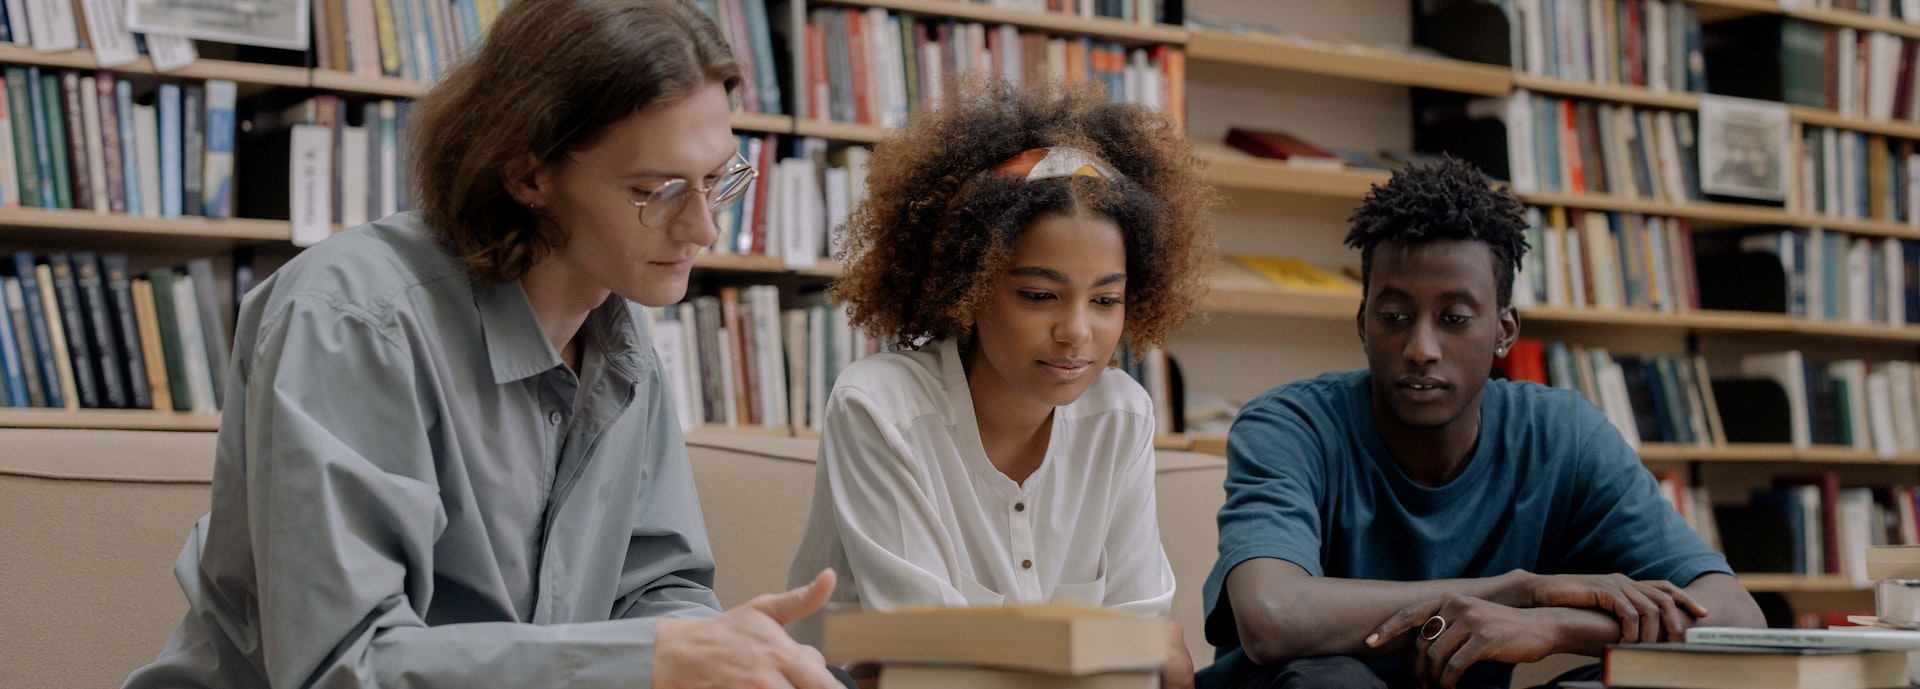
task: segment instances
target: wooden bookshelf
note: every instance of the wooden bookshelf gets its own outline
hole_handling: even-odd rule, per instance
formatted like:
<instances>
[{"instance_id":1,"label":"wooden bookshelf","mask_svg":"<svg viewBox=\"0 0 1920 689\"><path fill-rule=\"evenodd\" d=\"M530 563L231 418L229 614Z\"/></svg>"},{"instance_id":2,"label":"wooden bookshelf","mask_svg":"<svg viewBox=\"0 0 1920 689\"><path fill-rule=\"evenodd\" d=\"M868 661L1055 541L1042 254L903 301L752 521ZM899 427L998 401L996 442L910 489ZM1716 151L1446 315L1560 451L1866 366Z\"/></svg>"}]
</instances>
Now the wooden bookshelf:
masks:
<instances>
[{"instance_id":1,"label":"wooden bookshelf","mask_svg":"<svg viewBox=\"0 0 1920 689\"><path fill-rule=\"evenodd\" d=\"M161 72L155 69L150 59L144 56L132 63L109 68L100 67L95 54L90 49L47 53L12 44L0 44L0 63L86 70L106 69L119 74L143 74L195 79L223 79L237 82L245 91L268 87L305 87L311 84L310 70L305 67L273 65L234 61L200 59L185 67L170 72Z\"/></svg>"},{"instance_id":2,"label":"wooden bookshelf","mask_svg":"<svg viewBox=\"0 0 1920 689\"><path fill-rule=\"evenodd\" d=\"M1912 122L1893 120L1876 120L1858 117L1847 117L1830 110L1793 105L1790 109L1794 120L1804 125L1828 127L1908 139L1920 139L1920 125Z\"/></svg>"},{"instance_id":3,"label":"wooden bookshelf","mask_svg":"<svg viewBox=\"0 0 1920 689\"><path fill-rule=\"evenodd\" d=\"M1519 195L1522 201L1532 205L1645 214L1678 217L1701 222L1707 225L1771 225L1792 224L1796 222L1783 208L1727 203L1701 202L1678 203L1634 198L1610 194L1551 192L1537 192Z\"/></svg>"},{"instance_id":4,"label":"wooden bookshelf","mask_svg":"<svg viewBox=\"0 0 1920 689\"><path fill-rule=\"evenodd\" d=\"M1391 177L1387 171L1350 168L1341 172L1291 166L1281 161L1256 157L1217 142L1196 142L1196 149L1209 163L1206 173L1206 180L1217 187L1360 200L1374 184L1383 184Z\"/></svg>"},{"instance_id":5,"label":"wooden bookshelf","mask_svg":"<svg viewBox=\"0 0 1920 689\"><path fill-rule=\"evenodd\" d=\"M795 269L787 267L779 257L706 253L695 257L695 268L720 271L803 275L821 277L837 277L841 269L838 264L830 260L819 261L807 268Z\"/></svg>"},{"instance_id":6,"label":"wooden bookshelf","mask_svg":"<svg viewBox=\"0 0 1920 689\"><path fill-rule=\"evenodd\" d=\"M1005 24L1063 34L1084 35L1097 39L1134 44L1186 44L1189 34L1184 28L1170 25L1137 23L1108 18L1085 18L1061 13L1014 10L958 0L813 0L813 4L865 8L876 8L990 24Z\"/></svg>"},{"instance_id":7,"label":"wooden bookshelf","mask_svg":"<svg viewBox=\"0 0 1920 689\"><path fill-rule=\"evenodd\" d=\"M1738 576L1741 583L1749 592L1788 593L1840 593L1867 592L1871 589L1856 588L1851 581L1841 576L1825 575L1767 574L1747 574Z\"/></svg>"},{"instance_id":8,"label":"wooden bookshelf","mask_svg":"<svg viewBox=\"0 0 1920 689\"><path fill-rule=\"evenodd\" d=\"M0 237L9 244L69 243L78 240L110 240L130 248L180 248L186 245L201 247L229 247L270 242L286 242L291 240L291 226L288 221L248 219L211 219L199 217L157 218L119 214L102 214L84 210L21 208L0 208Z\"/></svg>"},{"instance_id":9,"label":"wooden bookshelf","mask_svg":"<svg viewBox=\"0 0 1920 689\"><path fill-rule=\"evenodd\" d=\"M792 130L795 135L816 137L844 141L866 143L877 143L892 131L876 125L867 125L810 119L796 119Z\"/></svg>"},{"instance_id":10,"label":"wooden bookshelf","mask_svg":"<svg viewBox=\"0 0 1920 689\"><path fill-rule=\"evenodd\" d=\"M49 428L186 431L214 431L218 429L220 418L218 414L205 414L147 410L91 409L0 408L0 428Z\"/></svg>"},{"instance_id":11,"label":"wooden bookshelf","mask_svg":"<svg viewBox=\"0 0 1920 689\"><path fill-rule=\"evenodd\" d=\"M1241 65L1491 96L1505 96L1512 90L1512 73L1506 68L1459 60L1415 56L1357 45L1318 44L1257 35L1240 35L1217 31L1196 31L1188 38L1187 49L1189 60Z\"/></svg>"},{"instance_id":12,"label":"wooden bookshelf","mask_svg":"<svg viewBox=\"0 0 1920 689\"><path fill-rule=\"evenodd\" d=\"M430 87L431 83L397 77L383 76L370 76L329 69L312 69L309 85L314 88L343 93L399 98L416 98L424 94Z\"/></svg>"},{"instance_id":13,"label":"wooden bookshelf","mask_svg":"<svg viewBox=\"0 0 1920 689\"><path fill-rule=\"evenodd\" d=\"M1516 73L1512 77L1514 86L1554 96L1598 100L1672 109L1698 110L1700 101L1699 94L1685 92L1657 91L1642 87L1574 81Z\"/></svg>"},{"instance_id":14,"label":"wooden bookshelf","mask_svg":"<svg viewBox=\"0 0 1920 689\"><path fill-rule=\"evenodd\" d=\"M1644 443L1638 451L1643 461L1654 462L1784 462L1818 464L1840 464L1920 466L1920 453L1902 453L1889 457L1883 457L1872 451L1839 446L1816 446L1801 448L1783 444L1732 444L1713 446L1664 443Z\"/></svg>"},{"instance_id":15,"label":"wooden bookshelf","mask_svg":"<svg viewBox=\"0 0 1920 689\"><path fill-rule=\"evenodd\" d=\"M794 128L794 119L786 115L769 114L749 112L734 112L731 116L732 127L737 131L747 131L783 134L792 132Z\"/></svg>"}]
</instances>

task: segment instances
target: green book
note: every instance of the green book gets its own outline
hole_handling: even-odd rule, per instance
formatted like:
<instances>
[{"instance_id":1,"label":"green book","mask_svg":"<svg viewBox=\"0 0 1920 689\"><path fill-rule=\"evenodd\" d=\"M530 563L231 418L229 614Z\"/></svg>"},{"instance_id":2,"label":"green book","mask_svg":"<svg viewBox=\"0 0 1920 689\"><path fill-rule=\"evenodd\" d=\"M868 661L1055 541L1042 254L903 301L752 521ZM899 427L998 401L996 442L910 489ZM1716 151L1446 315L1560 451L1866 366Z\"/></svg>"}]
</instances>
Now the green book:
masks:
<instances>
[{"instance_id":1,"label":"green book","mask_svg":"<svg viewBox=\"0 0 1920 689\"><path fill-rule=\"evenodd\" d=\"M189 386L176 306L173 299L173 285L178 275L171 269L163 268L151 271L148 276L154 292L155 314L161 342L162 356L168 379L168 388L173 411L192 411L192 394Z\"/></svg>"},{"instance_id":2,"label":"green book","mask_svg":"<svg viewBox=\"0 0 1920 689\"><path fill-rule=\"evenodd\" d=\"M30 87L28 73L24 68L10 67L4 70L6 85L5 94L8 100L8 114L14 146L18 180L20 205L24 207L40 207L40 175L32 131L32 116L29 93Z\"/></svg>"},{"instance_id":3,"label":"green book","mask_svg":"<svg viewBox=\"0 0 1920 689\"><path fill-rule=\"evenodd\" d=\"M43 74L41 78L42 101L49 139L48 147L51 152L52 170L56 193L56 207L64 209L73 208L67 158L68 148L62 104L63 98L58 75Z\"/></svg>"}]
</instances>

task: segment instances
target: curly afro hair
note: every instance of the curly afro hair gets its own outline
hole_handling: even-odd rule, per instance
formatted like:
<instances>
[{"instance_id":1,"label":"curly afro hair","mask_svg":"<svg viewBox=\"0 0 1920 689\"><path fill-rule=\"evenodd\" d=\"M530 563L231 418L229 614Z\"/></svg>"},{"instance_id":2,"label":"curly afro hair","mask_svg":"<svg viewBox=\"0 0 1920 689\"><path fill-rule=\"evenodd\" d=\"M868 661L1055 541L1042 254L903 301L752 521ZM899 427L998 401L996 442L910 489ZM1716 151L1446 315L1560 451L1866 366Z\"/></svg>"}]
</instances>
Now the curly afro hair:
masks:
<instances>
[{"instance_id":1,"label":"curly afro hair","mask_svg":"<svg viewBox=\"0 0 1920 689\"><path fill-rule=\"evenodd\" d=\"M1516 267L1528 248L1526 236L1527 225L1521 203L1504 189L1497 189L1483 172L1470 164L1448 156L1439 162L1411 167L1395 173L1385 185L1375 185L1349 219L1351 227L1344 244L1361 251L1363 285L1370 286L1373 253L1376 246L1385 242L1413 246L1438 240L1468 240L1485 242L1493 253L1499 308L1509 306Z\"/></svg>"},{"instance_id":2,"label":"curly afro hair","mask_svg":"<svg viewBox=\"0 0 1920 689\"><path fill-rule=\"evenodd\" d=\"M1124 342L1138 352L1159 344L1195 316L1215 250L1208 213L1219 197L1202 179L1203 163L1174 122L1142 106L1106 102L1097 88L1050 85L1021 89L1001 80L975 77L951 82L940 105L874 148L868 164L868 194L844 226L845 240L836 255L846 270L829 288L832 297L846 304L852 323L904 349L965 333L1008 267L1018 235L1038 217L1089 212L1113 221L1121 229L1126 253L1126 310ZM1022 181L982 173L1025 150L1058 146L1078 147L1103 159L1123 179L1105 180L1081 176Z\"/></svg>"}]
</instances>

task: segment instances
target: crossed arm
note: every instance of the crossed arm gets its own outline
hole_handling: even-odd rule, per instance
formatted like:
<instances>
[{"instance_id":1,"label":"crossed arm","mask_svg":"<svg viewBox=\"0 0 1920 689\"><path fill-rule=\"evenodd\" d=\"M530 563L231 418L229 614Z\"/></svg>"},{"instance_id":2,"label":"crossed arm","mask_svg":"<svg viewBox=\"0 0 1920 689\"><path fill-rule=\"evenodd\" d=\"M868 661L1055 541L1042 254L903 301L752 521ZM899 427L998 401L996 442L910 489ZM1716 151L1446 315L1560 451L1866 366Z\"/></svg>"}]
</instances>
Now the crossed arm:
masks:
<instances>
[{"instance_id":1,"label":"crossed arm","mask_svg":"<svg viewBox=\"0 0 1920 689\"><path fill-rule=\"evenodd\" d=\"M1621 575L1539 575L1517 570L1491 578L1396 582L1313 577L1299 566L1280 559L1260 558L1241 563L1228 575L1225 587L1239 636L1250 658L1263 665L1319 656L1377 657L1393 653L1415 651L1414 672L1423 682L1449 688L1472 663L1487 659L1510 663L1529 662L1559 652L1599 655L1607 644L1676 639L1691 625L1764 627L1757 605L1731 575L1704 574L1683 588L1667 582L1638 582ZM1414 632L1436 613L1447 619L1447 628L1430 643Z\"/></svg>"}]
</instances>

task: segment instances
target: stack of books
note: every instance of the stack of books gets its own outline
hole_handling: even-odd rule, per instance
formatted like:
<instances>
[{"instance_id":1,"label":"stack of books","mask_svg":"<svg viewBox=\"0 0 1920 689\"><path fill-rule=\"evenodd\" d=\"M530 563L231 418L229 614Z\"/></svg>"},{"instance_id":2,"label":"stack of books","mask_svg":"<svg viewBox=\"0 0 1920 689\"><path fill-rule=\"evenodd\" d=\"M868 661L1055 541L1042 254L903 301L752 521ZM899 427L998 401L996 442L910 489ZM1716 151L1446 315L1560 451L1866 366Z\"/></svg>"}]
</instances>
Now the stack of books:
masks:
<instances>
[{"instance_id":1,"label":"stack of books","mask_svg":"<svg viewBox=\"0 0 1920 689\"><path fill-rule=\"evenodd\" d=\"M995 608L921 608L829 615L825 624L824 656L830 661L880 664L879 689L1009 688L1016 689L1153 689L1169 652L1169 633L1165 620L1141 618L1075 603Z\"/></svg>"}]
</instances>

